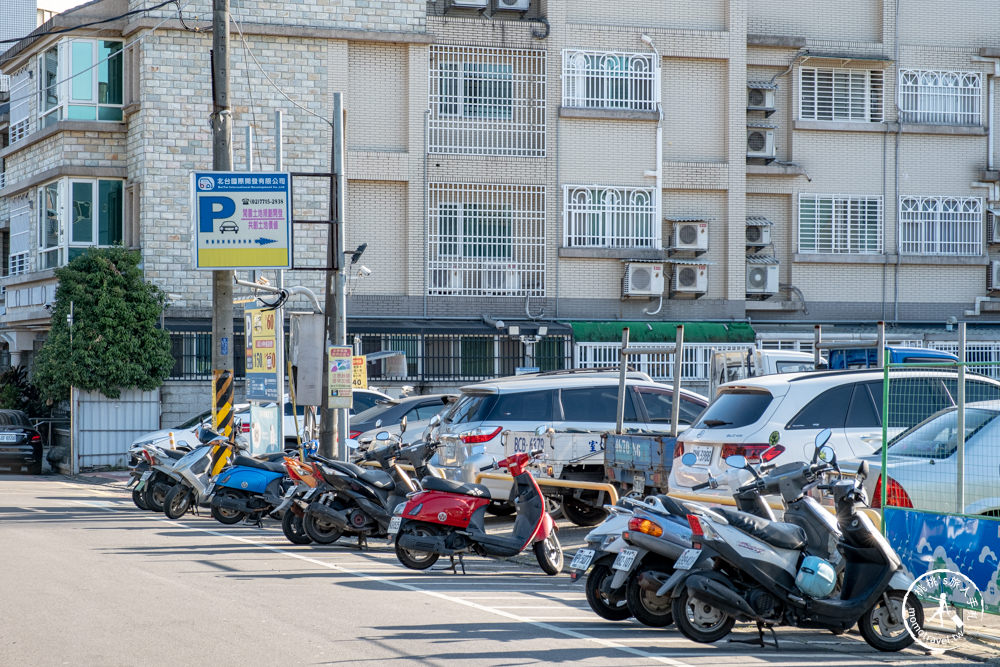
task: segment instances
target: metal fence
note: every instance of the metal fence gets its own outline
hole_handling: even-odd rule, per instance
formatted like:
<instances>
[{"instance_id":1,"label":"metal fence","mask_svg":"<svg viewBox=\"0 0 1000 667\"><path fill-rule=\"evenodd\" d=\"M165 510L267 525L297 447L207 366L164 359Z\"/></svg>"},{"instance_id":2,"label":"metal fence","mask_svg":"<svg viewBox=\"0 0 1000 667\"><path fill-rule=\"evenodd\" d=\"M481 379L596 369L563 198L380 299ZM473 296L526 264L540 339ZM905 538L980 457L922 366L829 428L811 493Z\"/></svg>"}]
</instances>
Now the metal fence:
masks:
<instances>
[{"instance_id":1,"label":"metal fence","mask_svg":"<svg viewBox=\"0 0 1000 667\"><path fill-rule=\"evenodd\" d=\"M1000 418L1000 381L971 372L1000 364L975 362L936 364L887 364L881 384L882 441L889 444L868 457L872 471L867 483L873 507L882 508L884 532L914 577L936 570L946 570L966 576L977 585L985 611L1000 614ZM976 626L976 605L969 601L967 622ZM990 368L994 376L1000 369Z\"/></svg>"}]
</instances>

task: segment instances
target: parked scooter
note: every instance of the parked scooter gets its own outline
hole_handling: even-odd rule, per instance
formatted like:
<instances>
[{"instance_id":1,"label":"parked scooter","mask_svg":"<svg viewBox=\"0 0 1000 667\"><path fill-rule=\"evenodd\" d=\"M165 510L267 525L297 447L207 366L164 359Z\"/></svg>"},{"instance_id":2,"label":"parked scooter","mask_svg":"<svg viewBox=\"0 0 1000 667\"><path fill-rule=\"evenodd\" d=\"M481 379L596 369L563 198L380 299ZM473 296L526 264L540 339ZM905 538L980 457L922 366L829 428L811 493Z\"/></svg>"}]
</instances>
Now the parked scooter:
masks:
<instances>
[{"instance_id":1,"label":"parked scooter","mask_svg":"<svg viewBox=\"0 0 1000 667\"><path fill-rule=\"evenodd\" d=\"M233 453L242 446L206 426L200 426L197 432L197 436L202 445L177 460L170 472L179 480L169 491L164 499L163 510L167 517L175 520L181 517L191 508L207 501L212 477L221 471L228 463Z\"/></svg>"},{"instance_id":2,"label":"parked scooter","mask_svg":"<svg viewBox=\"0 0 1000 667\"><path fill-rule=\"evenodd\" d=\"M725 521L717 521L703 516L689 515L695 548L688 550L676 560L674 573L657 592L662 595L670 591L675 622L683 634L694 642L711 643L727 635L736 621L756 621L762 645L764 641L763 629L781 625L842 631L857 623L861 636L879 651L900 651L914 641L905 623L923 625L923 611L920 605L904 605L906 591L913 580L903 569L899 557L866 515L857 511L857 505L867 501L862 484L869 471L863 463L855 479L844 479L818 487L832 492L841 536L838 547L845 559L843 582L838 597L832 597L837 584L836 570L828 561L806 554L807 535L804 529L792 523L770 522L736 511L722 511ZM812 475L825 470L838 470L835 452L819 439L812 462L799 464ZM747 467L744 456L729 457L726 464L738 468ZM750 483L764 489L768 483L762 478Z\"/></svg>"},{"instance_id":3,"label":"parked scooter","mask_svg":"<svg viewBox=\"0 0 1000 667\"><path fill-rule=\"evenodd\" d=\"M148 444L130 450L130 454L140 460L137 466L130 471L132 478L128 484L136 483L132 493L133 502L141 509L162 513L166 495L178 480L172 473L172 469L180 459L190 451L188 447L171 449Z\"/></svg>"},{"instance_id":4,"label":"parked scooter","mask_svg":"<svg viewBox=\"0 0 1000 667\"><path fill-rule=\"evenodd\" d=\"M210 500L212 517L221 523L229 525L248 519L260 522L264 515L272 512L281 503L286 492L296 485L289 476L284 461L267 461L238 454L233 460L233 465L214 477L206 492L206 497Z\"/></svg>"},{"instance_id":5,"label":"parked scooter","mask_svg":"<svg viewBox=\"0 0 1000 667\"><path fill-rule=\"evenodd\" d=\"M411 569L422 570L431 567L442 554L452 556L470 552L483 556L508 557L516 555L531 546L540 566L547 574L554 575L562 571L563 553L557 537L555 523L545 509L544 497L527 466L544 452L540 449L527 453L516 453L481 469L482 471L506 468L513 477L517 515L512 535L491 535L486 532L484 523L486 508L492 499L486 486L435 478L424 479L424 489L396 507L388 533L395 536L396 554L401 563Z\"/></svg>"},{"instance_id":6,"label":"parked scooter","mask_svg":"<svg viewBox=\"0 0 1000 667\"><path fill-rule=\"evenodd\" d=\"M285 457L284 462L288 475L295 486L287 490L281 502L272 512L272 516L281 517L283 535L294 544L308 544L312 542L312 538L305 532L303 521L304 510L308 503L306 496L321 483L321 475L313 468L316 464L304 461L295 457Z\"/></svg>"}]
</instances>

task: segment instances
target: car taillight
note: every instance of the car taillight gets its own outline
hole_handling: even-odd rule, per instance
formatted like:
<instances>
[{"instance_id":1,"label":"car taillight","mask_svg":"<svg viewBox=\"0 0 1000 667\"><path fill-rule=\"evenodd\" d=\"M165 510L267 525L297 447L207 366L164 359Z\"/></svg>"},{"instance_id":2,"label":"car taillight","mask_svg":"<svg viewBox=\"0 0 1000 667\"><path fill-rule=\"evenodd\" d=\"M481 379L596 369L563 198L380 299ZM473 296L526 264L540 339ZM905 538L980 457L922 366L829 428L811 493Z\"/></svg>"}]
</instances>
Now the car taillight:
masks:
<instances>
[{"instance_id":1,"label":"car taillight","mask_svg":"<svg viewBox=\"0 0 1000 667\"><path fill-rule=\"evenodd\" d=\"M361 435L362 431L350 431L349 434L349 438L354 439Z\"/></svg>"},{"instance_id":2,"label":"car taillight","mask_svg":"<svg viewBox=\"0 0 1000 667\"><path fill-rule=\"evenodd\" d=\"M484 443L490 441L500 433L503 427L498 426L492 431L482 428L478 428L463 434L460 437L463 443L470 444Z\"/></svg>"},{"instance_id":3,"label":"car taillight","mask_svg":"<svg viewBox=\"0 0 1000 667\"><path fill-rule=\"evenodd\" d=\"M648 519L643 519L639 517L634 517L629 520L628 527L631 530L636 531L650 535L654 537L658 537L662 535L663 531L661 527Z\"/></svg>"},{"instance_id":4,"label":"car taillight","mask_svg":"<svg viewBox=\"0 0 1000 667\"><path fill-rule=\"evenodd\" d=\"M673 452L673 458L676 459L682 457L684 453L684 448L683 443L678 441L675 444Z\"/></svg>"},{"instance_id":5,"label":"car taillight","mask_svg":"<svg viewBox=\"0 0 1000 667\"><path fill-rule=\"evenodd\" d=\"M908 495L901 485L890 477L886 477L887 481L886 496L886 506L906 508L913 508L912 502ZM872 508L882 508L882 484L883 478L881 474L877 480L871 505Z\"/></svg>"},{"instance_id":6,"label":"car taillight","mask_svg":"<svg viewBox=\"0 0 1000 667\"><path fill-rule=\"evenodd\" d=\"M769 462L785 451L785 447L781 445L757 444L728 444L723 446L721 456L723 461L730 456L741 455L745 457L749 463L753 464Z\"/></svg>"},{"instance_id":7,"label":"car taillight","mask_svg":"<svg viewBox=\"0 0 1000 667\"><path fill-rule=\"evenodd\" d=\"M41 438L40 434L35 433L37 434L32 435L31 440L32 443L40 442Z\"/></svg>"},{"instance_id":8,"label":"car taillight","mask_svg":"<svg viewBox=\"0 0 1000 667\"><path fill-rule=\"evenodd\" d=\"M249 422L242 422L241 425L241 432L244 433L249 433L251 429L251 426Z\"/></svg>"}]
</instances>

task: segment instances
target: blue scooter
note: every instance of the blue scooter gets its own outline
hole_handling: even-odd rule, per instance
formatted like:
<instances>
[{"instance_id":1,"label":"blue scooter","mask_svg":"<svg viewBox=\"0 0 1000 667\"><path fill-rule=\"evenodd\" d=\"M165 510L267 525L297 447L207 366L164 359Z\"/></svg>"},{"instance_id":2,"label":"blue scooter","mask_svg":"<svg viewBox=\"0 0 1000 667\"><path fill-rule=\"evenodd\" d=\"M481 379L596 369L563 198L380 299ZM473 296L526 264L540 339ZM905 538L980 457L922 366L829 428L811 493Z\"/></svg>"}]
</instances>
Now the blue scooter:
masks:
<instances>
[{"instance_id":1,"label":"blue scooter","mask_svg":"<svg viewBox=\"0 0 1000 667\"><path fill-rule=\"evenodd\" d=\"M288 475L283 459L283 455L274 455L271 461L243 456L234 457L233 466L219 473L213 481L209 491L211 502L211 514L218 522L229 525L235 524L248 518L260 522L264 515L270 513L281 503L287 491L295 488L295 484Z\"/></svg>"}]
</instances>

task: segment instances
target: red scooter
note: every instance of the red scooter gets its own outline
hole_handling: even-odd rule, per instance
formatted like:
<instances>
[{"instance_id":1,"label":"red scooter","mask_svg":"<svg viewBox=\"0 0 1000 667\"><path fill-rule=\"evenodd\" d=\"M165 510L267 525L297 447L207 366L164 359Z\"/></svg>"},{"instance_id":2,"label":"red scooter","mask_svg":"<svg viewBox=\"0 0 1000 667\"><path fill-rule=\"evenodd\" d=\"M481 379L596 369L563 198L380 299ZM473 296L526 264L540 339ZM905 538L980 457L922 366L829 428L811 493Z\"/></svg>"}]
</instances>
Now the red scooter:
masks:
<instances>
[{"instance_id":1,"label":"red scooter","mask_svg":"<svg viewBox=\"0 0 1000 667\"><path fill-rule=\"evenodd\" d=\"M563 555L553 519L545 510L544 498L527 465L544 451L540 449L529 453L517 453L491 465L483 467L481 471L505 468L510 472L515 486L517 514L512 535L491 535L486 533L484 525L485 512L492 499L486 486L431 477L421 480L423 490L411 495L406 502L397 505L389 526L389 535L396 534L395 551L400 562L408 568L420 570L429 568L443 555L453 557L469 551L482 556L509 557L518 554L531 545L540 567L549 575L557 575L563 567Z\"/></svg>"}]
</instances>

